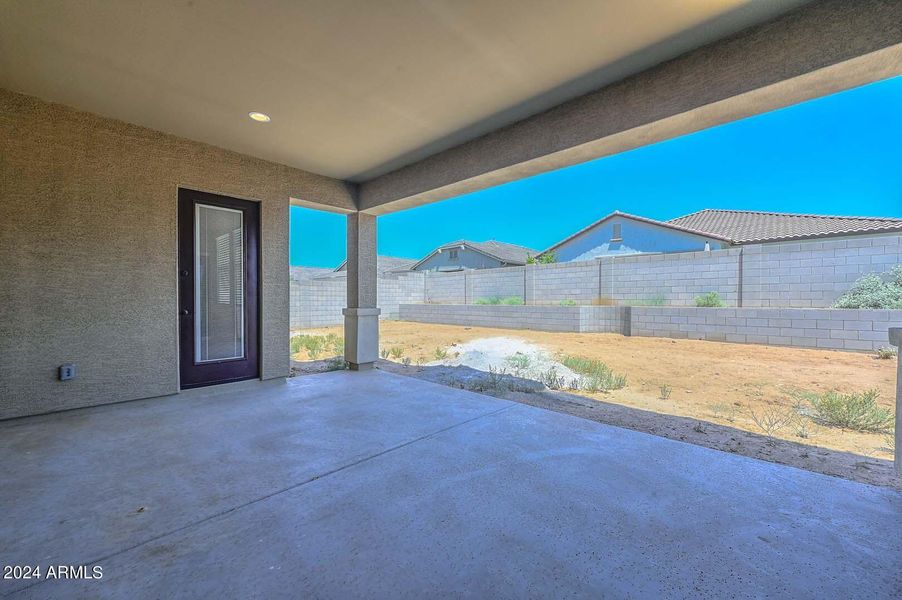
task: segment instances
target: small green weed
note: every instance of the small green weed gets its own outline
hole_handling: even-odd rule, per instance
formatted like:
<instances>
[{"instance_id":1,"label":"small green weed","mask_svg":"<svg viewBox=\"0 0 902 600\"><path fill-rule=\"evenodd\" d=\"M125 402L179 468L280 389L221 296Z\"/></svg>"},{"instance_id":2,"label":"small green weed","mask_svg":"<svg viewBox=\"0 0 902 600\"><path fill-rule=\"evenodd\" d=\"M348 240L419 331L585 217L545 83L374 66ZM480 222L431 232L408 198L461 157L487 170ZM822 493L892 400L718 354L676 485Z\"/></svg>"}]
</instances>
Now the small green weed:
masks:
<instances>
[{"instance_id":1,"label":"small green weed","mask_svg":"<svg viewBox=\"0 0 902 600\"><path fill-rule=\"evenodd\" d=\"M695 305L698 307L724 307L725 305L719 294L715 291L711 291L701 296L695 297Z\"/></svg>"},{"instance_id":2,"label":"small green weed","mask_svg":"<svg viewBox=\"0 0 902 600\"><path fill-rule=\"evenodd\" d=\"M614 373L604 362L598 360L572 356L564 356L560 362L571 370L583 376L584 380L583 385L597 391L608 391L625 388L627 382L626 376Z\"/></svg>"}]
</instances>

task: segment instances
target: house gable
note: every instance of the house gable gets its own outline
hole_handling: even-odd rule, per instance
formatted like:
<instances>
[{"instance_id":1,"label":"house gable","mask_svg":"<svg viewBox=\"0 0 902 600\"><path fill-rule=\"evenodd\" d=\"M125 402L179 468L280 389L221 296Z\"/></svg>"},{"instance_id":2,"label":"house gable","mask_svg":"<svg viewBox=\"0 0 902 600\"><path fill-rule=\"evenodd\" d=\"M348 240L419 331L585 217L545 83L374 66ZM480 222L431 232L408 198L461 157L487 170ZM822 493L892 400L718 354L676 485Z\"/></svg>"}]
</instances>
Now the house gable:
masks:
<instances>
[{"instance_id":1,"label":"house gable","mask_svg":"<svg viewBox=\"0 0 902 600\"><path fill-rule=\"evenodd\" d=\"M553 252L559 262L567 262L579 260L587 260L600 256L646 253L686 252L703 250L707 248L714 250L729 247L729 242L723 239L674 227L648 219L634 217L623 213L613 213L554 246L544 253Z\"/></svg>"},{"instance_id":2,"label":"house gable","mask_svg":"<svg viewBox=\"0 0 902 600\"><path fill-rule=\"evenodd\" d=\"M506 264L498 259L477 251L465 245L463 248L444 248L433 253L413 268L418 271L450 271L468 269L482 269L502 267Z\"/></svg>"}]
</instances>

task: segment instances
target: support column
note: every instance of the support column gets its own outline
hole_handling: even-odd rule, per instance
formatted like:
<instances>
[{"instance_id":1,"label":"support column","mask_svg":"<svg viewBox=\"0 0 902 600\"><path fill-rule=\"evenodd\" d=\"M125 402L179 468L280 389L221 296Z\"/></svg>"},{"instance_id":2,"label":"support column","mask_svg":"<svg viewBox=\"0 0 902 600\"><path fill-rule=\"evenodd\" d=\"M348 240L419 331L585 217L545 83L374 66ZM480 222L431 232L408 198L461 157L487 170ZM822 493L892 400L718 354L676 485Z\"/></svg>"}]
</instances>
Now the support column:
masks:
<instances>
[{"instance_id":1,"label":"support column","mask_svg":"<svg viewBox=\"0 0 902 600\"><path fill-rule=\"evenodd\" d=\"M900 442L902 442L902 406L902 328L889 328L889 342L898 349L897 355L896 404L894 438L895 451L894 452L894 467L896 475L902 477L902 450L900 450Z\"/></svg>"},{"instance_id":2,"label":"support column","mask_svg":"<svg viewBox=\"0 0 902 600\"><path fill-rule=\"evenodd\" d=\"M377 306L377 285L376 216L357 212L347 216L347 307L343 311L345 323L345 358L352 370L364 370L371 369L378 358L378 321L380 310Z\"/></svg>"}]
</instances>

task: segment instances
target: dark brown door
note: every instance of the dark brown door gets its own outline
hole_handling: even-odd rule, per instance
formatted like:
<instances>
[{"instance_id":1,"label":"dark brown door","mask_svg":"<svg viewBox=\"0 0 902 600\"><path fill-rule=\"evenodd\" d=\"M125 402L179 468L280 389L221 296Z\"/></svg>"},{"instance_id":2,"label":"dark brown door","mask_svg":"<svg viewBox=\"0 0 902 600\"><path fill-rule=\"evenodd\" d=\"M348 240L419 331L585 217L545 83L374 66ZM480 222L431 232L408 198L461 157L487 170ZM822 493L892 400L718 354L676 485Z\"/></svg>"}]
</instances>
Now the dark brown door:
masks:
<instances>
[{"instance_id":1,"label":"dark brown door","mask_svg":"<svg viewBox=\"0 0 902 600\"><path fill-rule=\"evenodd\" d=\"M180 380L182 389L259 377L258 344L259 320L259 203L180 188L178 199L179 289Z\"/></svg>"}]
</instances>

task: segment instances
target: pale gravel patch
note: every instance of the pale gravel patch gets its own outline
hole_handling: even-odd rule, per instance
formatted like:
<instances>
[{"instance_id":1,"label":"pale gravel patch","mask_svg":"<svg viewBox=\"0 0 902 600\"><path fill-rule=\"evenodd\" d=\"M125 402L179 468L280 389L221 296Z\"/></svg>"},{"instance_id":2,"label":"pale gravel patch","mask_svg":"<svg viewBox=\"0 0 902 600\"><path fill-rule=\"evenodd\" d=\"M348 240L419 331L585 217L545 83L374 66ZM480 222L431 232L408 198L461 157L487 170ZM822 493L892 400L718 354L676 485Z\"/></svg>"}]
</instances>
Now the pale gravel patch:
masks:
<instances>
[{"instance_id":1,"label":"pale gravel patch","mask_svg":"<svg viewBox=\"0 0 902 600\"><path fill-rule=\"evenodd\" d=\"M510 374L515 374L519 377L540 381L543 375L553 368L558 376L568 383L580 379L580 375L574 372L556 360L554 356L542 346L520 339L509 337L493 337L478 339L446 347L448 354L447 359L432 361L426 366L464 366L480 371L487 372L491 369L498 372L504 371ZM516 372L509 358L519 353L527 356L530 362L529 367L522 371Z\"/></svg>"}]
</instances>

